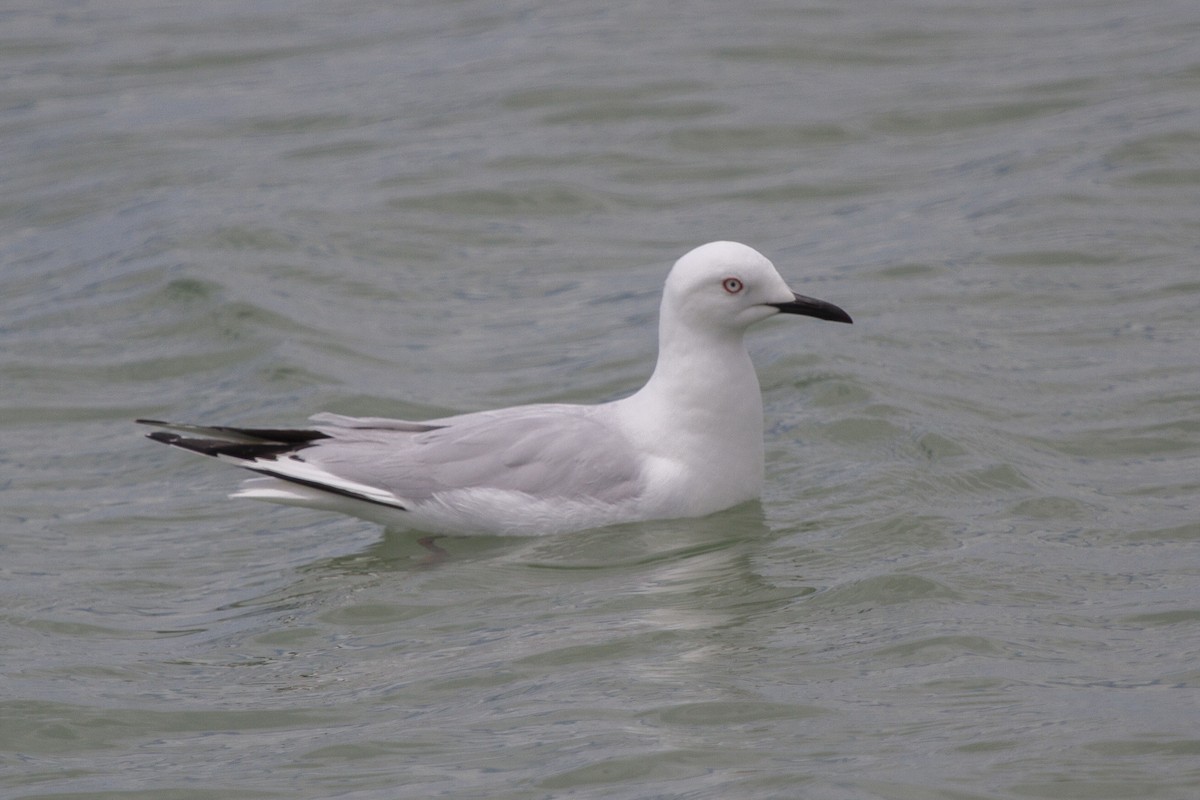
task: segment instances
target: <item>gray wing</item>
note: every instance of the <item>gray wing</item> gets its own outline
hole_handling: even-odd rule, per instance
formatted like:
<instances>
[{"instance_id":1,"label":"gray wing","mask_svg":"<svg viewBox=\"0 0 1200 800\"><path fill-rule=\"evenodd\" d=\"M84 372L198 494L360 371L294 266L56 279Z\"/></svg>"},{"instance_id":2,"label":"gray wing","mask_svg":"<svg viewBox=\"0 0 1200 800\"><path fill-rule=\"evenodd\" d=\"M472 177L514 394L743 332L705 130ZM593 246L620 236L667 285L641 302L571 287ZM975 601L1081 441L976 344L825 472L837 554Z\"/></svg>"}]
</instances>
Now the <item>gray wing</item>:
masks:
<instances>
[{"instance_id":1,"label":"gray wing","mask_svg":"<svg viewBox=\"0 0 1200 800\"><path fill-rule=\"evenodd\" d=\"M589 497L609 504L633 497L639 492L640 461L626 436L606 421L601 406L533 405L464 415L418 423L395 420L317 415L318 429L330 438L318 440L293 457L340 480L379 488L402 499L420 502L439 492L457 489L484 488L519 491L538 498Z\"/></svg>"}]
</instances>

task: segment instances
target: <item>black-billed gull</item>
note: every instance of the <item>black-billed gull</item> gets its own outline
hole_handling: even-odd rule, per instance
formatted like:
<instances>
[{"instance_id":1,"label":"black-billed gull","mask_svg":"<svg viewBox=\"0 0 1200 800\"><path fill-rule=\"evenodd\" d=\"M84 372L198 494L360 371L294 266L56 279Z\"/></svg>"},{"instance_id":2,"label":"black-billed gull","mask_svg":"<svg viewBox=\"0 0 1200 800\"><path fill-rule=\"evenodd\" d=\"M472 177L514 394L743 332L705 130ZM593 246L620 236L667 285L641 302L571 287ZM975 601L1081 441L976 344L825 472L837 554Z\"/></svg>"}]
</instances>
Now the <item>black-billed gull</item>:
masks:
<instances>
[{"instance_id":1,"label":"black-billed gull","mask_svg":"<svg viewBox=\"0 0 1200 800\"><path fill-rule=\"evenodd\" d=\"M148 420L138 422L181 431L148 433L156 441L217 458L261 474L245 481L233 496L341 512L389 526L440 534L548 534L627 522L708 515L758 497L764 481L763 411L759 383L742 338L751 325L782 313L850 323L850 315L832 304L793 293L768 259L750 247L732 242L713 242L692 250L677 261L666 279L660 310L658 359L652 376L638 392L617 401L594 405L534 404L421 421L351 417L327 413L314 415L311 428L291 429L192 426Z\"/></svg>"}]
</instances>

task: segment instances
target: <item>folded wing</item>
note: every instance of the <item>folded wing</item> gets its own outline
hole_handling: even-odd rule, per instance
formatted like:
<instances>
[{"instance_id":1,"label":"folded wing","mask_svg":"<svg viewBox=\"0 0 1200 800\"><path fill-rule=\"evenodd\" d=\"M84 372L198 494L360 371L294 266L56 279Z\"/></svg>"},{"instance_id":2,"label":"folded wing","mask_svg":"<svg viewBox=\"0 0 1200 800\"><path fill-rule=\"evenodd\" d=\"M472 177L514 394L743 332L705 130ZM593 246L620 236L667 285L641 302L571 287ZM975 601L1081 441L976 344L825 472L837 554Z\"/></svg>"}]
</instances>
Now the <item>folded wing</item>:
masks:
<instances>
[{"instance_id":1,"label":"folded wing","mask_svg":"<svg viewBox=\"0 0 1200 800\"><path fill-rule=\"evenodd\" d=\"M189 436L159 430L148 435L156 441L225 460L256 472L315 490L404 510L449 491L483 489L517 492L538 500L558 497L591 498L601 503L618 503L639 493L640 464L628 440L605 420L596 406L538 405L483 412L421 422L324 414L315 416L313 429L281 429L186 426L147 420L142 422L179 430Z\"/></svg>"}]
</instances>

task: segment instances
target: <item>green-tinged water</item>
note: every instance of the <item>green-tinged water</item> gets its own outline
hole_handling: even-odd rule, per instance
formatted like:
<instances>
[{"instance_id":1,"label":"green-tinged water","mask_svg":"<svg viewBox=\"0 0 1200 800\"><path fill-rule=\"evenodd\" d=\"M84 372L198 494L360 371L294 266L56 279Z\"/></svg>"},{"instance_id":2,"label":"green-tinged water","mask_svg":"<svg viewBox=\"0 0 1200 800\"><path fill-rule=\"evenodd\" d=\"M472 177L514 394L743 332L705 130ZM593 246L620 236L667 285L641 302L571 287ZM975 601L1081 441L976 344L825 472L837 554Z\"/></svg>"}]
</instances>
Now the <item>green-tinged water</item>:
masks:
<instances>
[{"instance_id":1,"label":"green-tinged water","mask_svg":"<svg viewBox=\"0 0 1200 800\"><path fill-rule=\"evenodd\" d=\"M1200 8L1193 0L873 3L301 2L46 2L0 12L0 798L484 798L932 800L1195 797L1200 777ZM132 418L297 426L315 411L419 417L525 402L610 400L639 386L653 366L658 294L669 263L694 245L724 237L762 249L797 290L838 303L856 318L852 327L789 318L751 332L767 409L767 487L762 502L714 516L544 537L451 539L446 560L431 564L415 537L341 517L226 499L237 471L145 442Z\"/></svg>"}]
</instances>

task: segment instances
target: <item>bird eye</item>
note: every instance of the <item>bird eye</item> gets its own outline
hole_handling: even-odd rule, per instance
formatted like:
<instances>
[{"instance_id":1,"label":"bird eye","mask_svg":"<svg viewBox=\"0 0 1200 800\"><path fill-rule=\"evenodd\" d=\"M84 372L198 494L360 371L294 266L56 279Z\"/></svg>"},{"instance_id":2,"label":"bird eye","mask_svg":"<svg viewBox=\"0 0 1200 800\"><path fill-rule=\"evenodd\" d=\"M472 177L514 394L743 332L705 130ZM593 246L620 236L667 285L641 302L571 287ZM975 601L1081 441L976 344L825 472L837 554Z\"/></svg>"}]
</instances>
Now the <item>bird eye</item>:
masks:
<instances>
[{"instance_id":1,"label":"bird eye","mask_svg":"<svg viewBox=\"0 0 1200 800\"><path fill-rule=\"evenodd\" d=\"M731 277L724 279L723 283L722 283L724 290L731 294L736 294L742 291L744 285L740 279Z\"/></svg>"}]
</instances>

